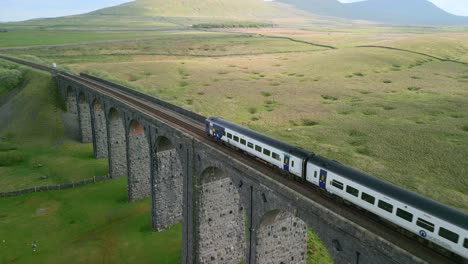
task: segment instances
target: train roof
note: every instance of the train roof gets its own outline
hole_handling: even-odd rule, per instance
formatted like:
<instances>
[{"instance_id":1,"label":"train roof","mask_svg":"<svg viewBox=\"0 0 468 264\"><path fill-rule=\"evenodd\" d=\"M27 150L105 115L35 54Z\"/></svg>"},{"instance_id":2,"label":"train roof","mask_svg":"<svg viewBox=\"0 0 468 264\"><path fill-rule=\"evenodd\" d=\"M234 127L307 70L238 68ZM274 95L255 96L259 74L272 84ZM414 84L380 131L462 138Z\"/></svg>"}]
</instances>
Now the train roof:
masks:
<instances>
[{"instance_id":1,"label":"train roof","mask_svg":"<svg viewBox=\"0 0 468 264\"><path fill-rule=\"evenodd\" d=\"M235 131L240 133L246 136L283 151L297 157L305 159L312 153L303 149L286 143L252 130L231 122L224 119L220 117L210 117L207 119L217 124Z\"/></svg>"},{"instance_id":2,"label":"train roof","mask_svg":"<svg viewBox=\"0 0 468 264\"><path fill-rule=\"evenodd\" d=\"M316 155L312 155L308 161L325 168L333 172L369 188L410 206L418 209L438 218L446 221L462 228L468 231L468 214L425 197L374 177L344 165L338 162Z\"/></svg>"}]
</instances>

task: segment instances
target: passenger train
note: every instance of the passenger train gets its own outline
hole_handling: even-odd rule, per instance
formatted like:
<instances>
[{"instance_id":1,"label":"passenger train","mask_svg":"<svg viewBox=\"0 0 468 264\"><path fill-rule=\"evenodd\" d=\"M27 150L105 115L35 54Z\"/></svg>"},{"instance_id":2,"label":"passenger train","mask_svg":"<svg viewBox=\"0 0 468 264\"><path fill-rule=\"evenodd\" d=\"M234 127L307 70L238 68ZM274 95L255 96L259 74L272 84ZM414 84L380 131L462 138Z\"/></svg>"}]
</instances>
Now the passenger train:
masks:
<instances>
[{"instance_id":1,"label":"passenger train","mask_svg":"<svg viewBox=\"0 0 468 264\"><path fill-rule=\"evenodd\" d=\"M312 184L329 193L335 195L380 217L418 236L442 247L468 260L468 215L462 212L409 191L383 181L364 173L300 148L285 143L218 117L210 117L205 120L206 132L208 136L224 142L229 145L248 153L274 166L291 174L302 182Z\"/></svg>"}]
</instances>

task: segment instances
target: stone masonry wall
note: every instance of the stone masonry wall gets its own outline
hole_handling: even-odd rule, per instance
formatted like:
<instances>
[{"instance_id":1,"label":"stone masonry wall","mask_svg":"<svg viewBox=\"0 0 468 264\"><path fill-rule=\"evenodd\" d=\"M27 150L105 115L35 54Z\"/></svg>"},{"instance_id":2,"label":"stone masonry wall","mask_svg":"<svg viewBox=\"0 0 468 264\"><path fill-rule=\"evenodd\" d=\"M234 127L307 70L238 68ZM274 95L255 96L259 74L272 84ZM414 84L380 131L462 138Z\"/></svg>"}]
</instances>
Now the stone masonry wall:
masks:
<instances>
[{"instance_id":1,"label":"stone masonry wall","mask_svg":"<svg viewBox=\"0 0 468 264\"><path fill-rule=\"evenodd\" d=\"M307 254L307 226L302 220L285 211L280 212L267 215L262 221L257 231L256 260L256 264L285 264L289 263L302 264L306 264Z\"/></svg>"},{"instance_id":2,"label":"stone masonry wall","mask_svg":"<svg viewBox=\"0 0 468 264\"><path fill-rule=\"evenodd\" d=\"M129 197L130 201L134 201L142 199L150 195L150 189L151 191L150 182L151 172L150 157L149 146L148 141L144 133L138 134L134 134L130 133L129 137L128 148L128 166L129 166L128 170L129 172L128 179Z\"/></svg>"},{"instance_id":3,"label":"stone masonry wall","mask_svg":"<svg viewBox=\"0 0 468 264\"><path fill-rule=\"evenodd\" d=\"M111 111L109 118L109 137L110 165L109 169L111 177L114 178L122 176L126 176L128 172L127 169L127 160L126 139L126 135L123 118L116 112Z\"/></svg>"},{"instance_id":4,"label":"stone masonry wall","mask_svg":"<svg viewBox=\"0 0 468 264\"><path fill-rule=\"evenodd\" d=\"M224 178L202 184L199 194L199 210L198 221L199 225L198 258L198 263L226 263L239 264L244 258L245 245L244 222L244 210L240 202L240 196L235 186L230 178Z\"/></svg>"},{"instance_id":5,"label":"stone masonry wall","mask_svg":"<svg viewBox=\"0 0 468 264\"><path fill-rule=\"evenodd\" d=\"M68 113L74 114L76 115L78 114L77 103L76 96L73 94L69 94L67 97L67 109Z\"/></svg>"},{"instance_id":6,"label":"stone masonry wall","mask_svg":"<svg viewBox=\"0 0 468 264\"><path fill-rule=\"evenodd\" d=\"M66 99L67 107L67 112L62 113L62 118L64 123L64 127L66 132L65 134L70 136L71 138L79 140L81 136L80 130L79 128L78 107L76 97L74 94L69 94Z\"/></svg>"},{"instance_id":7,"label":"stone masonry wall","mask_svg":"<svg viewBox=\"0 0 468 264\"><path fill-rule=\"evenodd\" d=\"M153 216L153 228L160 231L178 222L182 221L183 191L183 176L181 163L176 150L172 149L156 153L156 166L153 185L154 195L153 207L155 213Z\"/></svg>"},{"instance_id":8,"label":"stone masonry wall","mask_svg":"<svg viewBox=\"0 0 468 264\"><path fill-rule=\"evenodd\" d=\"M92 133L91 116L89 104L84 100L79 99L81 100L80 101L78 105L79 107L79 118L80 122L81 140L82 143L92 143Z\"/></svg>"},{"instance_id":9,"label":"stone masonry wall","mask_svg":"<svg viewBox=\"0 0 468 264\"><path fill-rule=\"evenodd\" d=\"M108 151L107 134L106 119L105 114L100 103L96 101L93 108L94 114L94 125L95 145L96 143L95 150L96 151L95 155L97 159L104 158L108 157Z\"/></svg>"}]
</instances>

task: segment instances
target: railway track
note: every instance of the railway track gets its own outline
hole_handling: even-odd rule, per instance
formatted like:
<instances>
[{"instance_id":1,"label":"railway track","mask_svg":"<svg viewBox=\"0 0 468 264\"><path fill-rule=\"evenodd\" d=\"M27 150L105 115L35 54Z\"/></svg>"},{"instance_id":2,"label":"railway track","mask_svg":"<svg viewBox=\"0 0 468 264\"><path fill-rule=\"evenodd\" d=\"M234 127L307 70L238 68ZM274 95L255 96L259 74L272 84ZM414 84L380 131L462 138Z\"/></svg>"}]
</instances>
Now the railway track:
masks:
<instances>
[{"instance_id":1,"label":"railway track","mask_svg":"<svg viewBox=\"0 0 468 264\"><path fill-rule=\"evenodd\" d=\"M320 204L328 209L376 235L381 237L429 263L467 263L466 261L454 259L430 248L413 237L407 236L390 224L385 222L363 210L332 198L326 195L318 189L286 177L277 170L263 163L233 149L217 142L211 140L206 136L203 123L194 120L149 101L116 89L109 85L101 83L93 79L88 78L58 71L54 69L41 65L7 57L0 56L0 58L26 65L58 75L64 76L84 85L98 93L112 98L151 117L159 120L169 125L181 130L197 139L205 144L209 145L228 156L258 171L276 181Z\"/></svg>"}]
</instances>

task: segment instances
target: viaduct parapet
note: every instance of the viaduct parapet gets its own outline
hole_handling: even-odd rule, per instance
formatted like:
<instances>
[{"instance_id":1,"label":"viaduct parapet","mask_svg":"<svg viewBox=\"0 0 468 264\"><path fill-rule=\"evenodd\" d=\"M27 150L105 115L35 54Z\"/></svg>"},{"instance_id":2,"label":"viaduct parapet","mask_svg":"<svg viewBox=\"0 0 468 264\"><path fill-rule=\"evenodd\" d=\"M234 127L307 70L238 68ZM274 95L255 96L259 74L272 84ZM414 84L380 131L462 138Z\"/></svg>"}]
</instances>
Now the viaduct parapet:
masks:
<instances>
[{"instance_id":1,"label":"viaduct parapet","mask_svg":"<svg viewBox=\"0 0 468 264\"><path fill-rule=\"evenodd\" d=\"M234 157L213 144L208 144L197 136L137 106L100 92L72 78L58 74L57 79L61 93L66 100L69 120L75 120L77 125L71 126L80 137L82 142L93 142L96 158L109 157L110 177L128 176L128 195L130 202L150 196L152 203L151 217L153 229L160 231L178 222L183 222L183 234L182 263L233 263L268 264L307 263L307 228L311 228L323 242L336 263L393 263L425 263L406 251L333 212L304 194L273 179L269 173L257 169L254 161L243 163L242 158ZM144 100L153 100L134 92L125 90ZM114 89L122 91L116 84Z\"/></svg>"}]
</instances>

